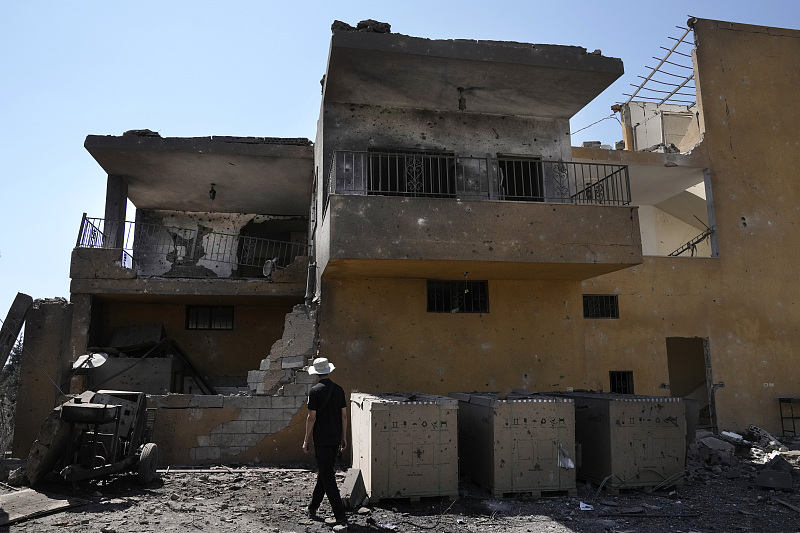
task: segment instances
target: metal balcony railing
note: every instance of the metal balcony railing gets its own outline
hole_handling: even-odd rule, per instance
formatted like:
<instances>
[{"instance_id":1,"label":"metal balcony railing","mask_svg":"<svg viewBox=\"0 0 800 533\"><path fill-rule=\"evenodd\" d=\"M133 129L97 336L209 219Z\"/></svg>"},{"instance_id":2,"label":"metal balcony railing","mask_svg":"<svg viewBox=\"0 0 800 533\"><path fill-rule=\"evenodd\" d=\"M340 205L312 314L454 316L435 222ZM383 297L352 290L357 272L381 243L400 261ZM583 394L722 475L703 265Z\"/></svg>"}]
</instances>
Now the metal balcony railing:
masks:
<instances>
[{"instance_id":1,"label":"metal balcony railing","mask_svg":"<svg viewBox=\"0 0 800 533\"><path fill-rule=\"evenodd\" d=\"M462 199L615 205L627 205L631 202L628 166L618 165L549 161L511 157L485 158L461 156L450 153L408 152L368 152L334 151L330 171L326 177L325 194L452 198Z\"/></svg>"},{"instance_id":2,"label":"metal balcony railing","mask_svg":"<svg viewBox=\"0 0 800 533\"><path fill-rule=\"evenodd\" d=\"M138 269L145 263L162 258L177 266L194 265L199 262L226 263L235 265L238 277L261 277L266 262L274 259L274 268L284 268L294 261L296 257L309 255L309 247L306 243L288 242L261 238L166 226L160 224L110 221L88 217L84 213L76 245L79 248L106 248L122 250L121 266Z\"/></svg>"}]
</instances>

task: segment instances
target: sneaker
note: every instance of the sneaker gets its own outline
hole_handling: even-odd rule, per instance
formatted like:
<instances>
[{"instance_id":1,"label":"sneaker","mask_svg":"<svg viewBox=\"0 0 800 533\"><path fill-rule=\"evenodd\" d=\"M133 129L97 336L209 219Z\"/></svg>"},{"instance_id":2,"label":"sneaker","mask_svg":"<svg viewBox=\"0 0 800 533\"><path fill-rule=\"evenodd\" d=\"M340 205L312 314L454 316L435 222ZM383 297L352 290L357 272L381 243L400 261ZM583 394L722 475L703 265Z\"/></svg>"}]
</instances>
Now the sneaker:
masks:
<instances>
[{"instance_id":1,"label":"sneaker","mask_svg":"<svg viewBox=\"0 0 800 533\"><path fill-rule=\"evenodd\" d=\"M324 519L325 524L332 527L338 524L339 523L337 519L332 517L331 517Z\"/></svg>"},{"instance_id":2,"label":"sneaker","mask_svg":"<svg viewBox=\"0 0 800 533\"><path fill-rule=\"evenodd\" d=\"M316 512L316 509L312 509L311 507L307 507L305 511L305 513L306 517L310 519L315 521L319 521L321 520L318 516Z\"/></svg>"}]
</instances>

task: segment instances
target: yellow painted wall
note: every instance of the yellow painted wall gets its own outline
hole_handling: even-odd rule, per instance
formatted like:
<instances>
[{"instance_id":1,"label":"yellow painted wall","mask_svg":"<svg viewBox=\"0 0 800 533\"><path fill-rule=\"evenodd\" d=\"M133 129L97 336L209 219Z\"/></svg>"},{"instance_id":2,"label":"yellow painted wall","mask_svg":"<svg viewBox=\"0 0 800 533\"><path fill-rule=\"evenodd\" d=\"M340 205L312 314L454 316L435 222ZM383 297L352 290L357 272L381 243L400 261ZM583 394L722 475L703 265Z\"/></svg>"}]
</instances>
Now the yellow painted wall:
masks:
<instances>
[{"instance_id":1,"label":"yellow painted wall","mask_svg":"<svg viewBox=\"0 0 800 533\"><path fill-rule=\"evenodd\" d=\"M506 387L548 390L588 386L584 376L587 366L582 347L582 302L579 282L511 281L489 280L489 314L427 313L427 280L378 278L366 280L325 280L320 319L321 356L329 357L337 366L337 379L347 389L357 389L362 392L413 391L440 394L456 391L498 391Z\"/></svg>"},{"instance_id":2,"label":"yellow painted wall","mask_svg":"<svg viewBox=\"0 0 800 533\"><path fill-rule=\"evenodd\" d=\"M775 433L780 433L777 397L800 394L800 371L797 364L796 347L798 340L796 291L784 290L782 295L775 291L773 284L749 275L726 275L723 258L665 258L647 257L643 265L583 283L587 292L612 293L619 290L620 316L619 321L592 321L586 332L587 357L594 355L611 363L627 364L633 370L637 393L662 395L670 392L659 388L660 383L669 383L666 337L693 337L708 338L713 382L725 382L725 387L717 390L715 398L720 429L743 431L752 423ZM764 383L774 383L774 387L764 387ZM604 353L617 355L604 357Z\"/></svg>"},{"instance_id":3,"label":"yellow painted wall","mask_svg":"<svg viewBox=\"0 0 800 533\"><path fill-rule=\"evenodd\" d=\"M291 305L234 305L234 329L229 331L215 330L185 330L185 306L181 304L161 303L112 302L106 303L101 337L106 343L116 328L155 323L163 323L168 337L176 341L199 371L207 376L246 376L249 370L258 370L261 360L269 355L270 348L275 341L281 338L285 315L293 310Z\"/></svg>"},{"instance_id":4,"label":"yellow painted wall","mask_svg":"<svg viewBox=\"0 0 800 533\"><path fill-rule=\"evenodd\" d=\"M708 338L713 382L726 383L715 393L719 428L743 431L752 423L779 434L778 396L800 396L800 293L796 280L800 254L797 231L800 226L800 139L795 128L800 121L800 104L792 96L800 87L800 32L700 20L695 24L699 82L706 131L703 143L707 151L719 254L718 258L646 257L642 265L580 282L509 281L489 280L490 313L482 315L426 313L425 280L377 279L322 279L321 353L340 365L339 380L347 387L364 391L419 390L438 394L456 390L499 390L507 386L545 390L583 387L608 390L609 370L632 370L637 394L670 395L660 384L669 382L666 339L670 337ZM582 294L618 294L621 315L618 320L583 320L581 301Z\"/></svg>"}]
</instances>

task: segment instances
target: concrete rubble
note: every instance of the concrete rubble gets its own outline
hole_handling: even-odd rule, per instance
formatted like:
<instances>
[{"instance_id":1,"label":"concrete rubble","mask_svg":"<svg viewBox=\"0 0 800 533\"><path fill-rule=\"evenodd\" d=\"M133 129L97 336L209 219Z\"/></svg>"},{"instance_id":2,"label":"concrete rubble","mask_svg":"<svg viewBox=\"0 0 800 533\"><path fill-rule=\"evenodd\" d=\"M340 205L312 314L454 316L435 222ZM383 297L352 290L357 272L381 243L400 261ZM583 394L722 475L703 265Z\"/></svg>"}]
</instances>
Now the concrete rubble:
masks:
<instances>
[{"instance_id":1,"label":"concrete rubble","mask_svg":"<svg viewBox=\"0 0 800 533\"><path fill-rule=\"evenodd\" d=\"M776 440L767 447L750 440L751 435L700 433L691 446L683 485L660 491L599 491L596 485L579 482L577 497L531 498L523 494L515 498L493 498L482 488L462 481L458 500L428 499L417 503L403 499L372 503L364 495L358 470L342 468L336 476L343 493L349 494L351 531L405 531L427 529L445 532L501 531L596 532L631 531L654 533L668 529L686 531L741 531L760 532L788 531L787 527L800 519L800 494L790 489L800 474L800 438ZM69 511L22 521L14 525L15 532L46 533L95 524L95 531L110 533L135 530L148 531L302 531L317 533L331 530L322 523L306 518L303 511L314 485L315 472L305 468L261 466L255 463L248 466L217 466L201 469L162 468L159 480L142 490L123 476L79 485L78 496L88 503ZM328 503L323 503L319 516L329 515Z\"/></svg>"}]
</instances>

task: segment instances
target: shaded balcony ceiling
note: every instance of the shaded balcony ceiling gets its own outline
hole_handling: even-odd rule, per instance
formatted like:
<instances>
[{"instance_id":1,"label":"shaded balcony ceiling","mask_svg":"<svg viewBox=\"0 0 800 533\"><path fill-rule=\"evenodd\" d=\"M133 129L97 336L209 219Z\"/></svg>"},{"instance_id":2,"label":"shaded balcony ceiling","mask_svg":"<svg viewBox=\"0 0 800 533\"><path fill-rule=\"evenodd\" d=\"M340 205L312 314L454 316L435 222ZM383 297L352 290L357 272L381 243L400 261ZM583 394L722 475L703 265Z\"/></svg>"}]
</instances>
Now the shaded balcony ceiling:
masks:
<instances>
[{"instance_id":1,"label":"shaded balcony ceiling","mask_svg":"<svg viewBox=\"0 0 800 533\"><path fill-rule=\"evenodd\" d=\"M490 41L458 40L433 40L402 35L359 32L335 32L332 37L324 94L324 102L376 105L391 107L459 111L459 97L463 95L466 112L551 118L570 118L624 73L621 59L603 56L599 53L589 53L582 47Z\"/></svg>"},{"instance_id":2,"label":"shaded balcony ceiling","mask_svg":"<svg viewBox=\"0 0 800 533\"><path fill-rule=\"evenodd\" d=\"M578 147L572 147L573 162L601 164L618 164L627 165L629 170L632 204L656 206L682 193L687 189L704 181L704 171L709 166L703 147L695 149L692 154L667 154L621 150L612 150Z\"/></svg>"},{"instance_id":3,"label":"shaded balcony ceiling","mask_svg":"<svg viewBox=\"0 0 800 533\"><path fill-rule=\"evenodd\" d=\"M107 174L123 176L128 185L128 197L137 208L192 211L307 216L313 181L313 148L307 139L216 137L180 138L165 138L155 135L126 134L122 136L87 136L85 147ZM209 193L213 182L216 194L212 201Z\"/></svg>"}]
</instances>

